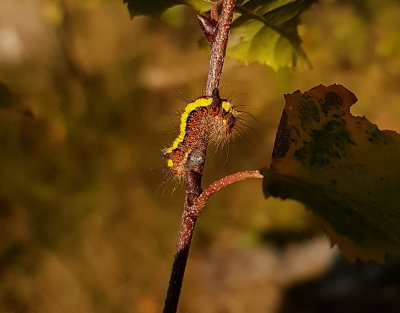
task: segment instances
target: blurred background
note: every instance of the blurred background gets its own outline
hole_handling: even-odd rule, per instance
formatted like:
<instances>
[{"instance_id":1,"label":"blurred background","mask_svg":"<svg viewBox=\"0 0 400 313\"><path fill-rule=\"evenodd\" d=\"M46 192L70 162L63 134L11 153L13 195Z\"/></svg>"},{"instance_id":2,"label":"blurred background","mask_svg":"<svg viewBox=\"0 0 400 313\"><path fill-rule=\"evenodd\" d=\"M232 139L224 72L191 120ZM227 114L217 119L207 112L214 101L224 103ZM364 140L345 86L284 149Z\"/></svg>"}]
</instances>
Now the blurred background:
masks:
<instances>
[{"instance_id":1,"label":"blurred background","mask_svg":"<svg viewBox=\"0 0 400 313\"><path fill-rule=\"evenodd\" d=\"M177 134L179 114L187 102L202 95L207 75L209 50L198 50L198 40L201 36L194 12L184 7L177 7L166 12L161 20L142 17L131 19L121 0L0 0L0 312L136 312L150 313L162 311L172 263L183 204L184 190L181 182L168 179L160 149L169 145ZM197 224L183 287L179 312L325 312L400 312L400 268L398 259L391 258L386 268L373 264L349 265L323 235L314 219L299 202L264 199L259 181L245 181L219 192L208 203ZM312 64L311 71L301 72L285 69L278 72L257 64L245 66L231 59L226 60L220 89L221 95L247 111L246 123L250 128L243 128L228 145L222 148L210 147L204 177L204 185L236 171L259 169L269 164L275 133L284 104L283 94L299 89L305 91L319 84L340 83L355 93L359 100L352 110L354 115L364 115L382 129L400 130L400 3L396 0L322 0L304 15L300 32L305 50Z\"/></svg>"}]
</instances>

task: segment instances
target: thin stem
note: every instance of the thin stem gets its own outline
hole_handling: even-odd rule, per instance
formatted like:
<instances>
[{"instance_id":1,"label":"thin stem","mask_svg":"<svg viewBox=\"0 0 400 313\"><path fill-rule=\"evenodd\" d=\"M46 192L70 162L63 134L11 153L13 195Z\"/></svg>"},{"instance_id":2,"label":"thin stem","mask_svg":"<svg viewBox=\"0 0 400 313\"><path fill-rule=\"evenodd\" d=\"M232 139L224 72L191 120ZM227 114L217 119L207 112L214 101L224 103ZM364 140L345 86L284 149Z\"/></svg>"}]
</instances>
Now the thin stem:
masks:
<instances>
[{"instance_id":1,"label":"thin stem","mask_svg":"<svg viewBox=\"0 0 400 313\"><path fill-rule=\"evenodd\" d=\"M214 44L211 51L210 62L209 67L208 78L205 93L206 96L211 96L214 89L218 87L219 83L225 56L230 27L232 20L236 0L224 0L221 15L218 22L218 28Z\"/></svg>"},{"instance_id":2,"label":"thin stem","mask_svg":"<svg viewBox=\"0 0 400 313\"><path fill-rule=\"evenodd\" d=\"M182 217L182 221L176 254L171 275L169 287L166 300L165 299L164 313L176 313L182 284L186 265L191 241L196 221L198 216L202 211L208 199L216 192L236 182L248 179L259 178L263 178L263 175L258 171L245 171L229 175L211 184L195 201L193 205L185 207L185 209Z\"/></svg>"},{"instance_id":3,"label":"thin stem","mask_svg":"<svg viewBox=\"0 0 400 313\"><path fill-rule=\"evenodd\" d=\"M191 214L195 216L199 215L204 207L207 201L213 194L221 189L226 187L236 182L248 179L263 178L263 175L257 170L253 171L245 171L232 174L221 179L215 182L208 187L197 199L194 206L191 209Z\"/></svg>"},{"instance_id":4,"label":"thin stem","mask_svg":"<svg viewBox=\"0 0 400 313\"><path fill-rule=\"evenodd\" d=\"M202 192L201 182L204 166L207 147L207 143L203 143L189 155L187 162L190 169L186 173L186 196L177 246L177 252L175 256L165 303L163 313L175 313L177 310L185 270L189 251L197 216L191 213L191 208Z\"/></svg>"},{"instance_id":5,"label":"thin stem","mask_svg":"<svg viewBox=\"0 0 400 313\"><path fill-rule=\"evenodd\" d=\"M218 10L219 10L222 3L222 1L220 0L216 2L215 2L212 8L211 7L210 15L211 19L215 21L219 20L218 19Z\"/></svg>"},{"instance_id":6,"label":"thin stem","mask_svg":"<svg viewBox=\"0 0 400 313\"><path fill-rule=\"evenodd\" d=\"M175 313L177 310L181 289L184 275L189 252L192 237L195 224L197 217L193 216L189 212L185 210L182 216L182 221L178 243L173 265L171 273L167 295L165 301L163 313Z\"/></svg>"},{"instance_id":7,"label":"thin stem","mask_svg":"<svg viewBox=\"0 0 400 313\"><path fill-rule=\"evenodd\" d=\"M183 279L192 237L198 214L193 214L193 208L202 191L201 183L207 148L207 142L198 146L188 157L186 177L186 195L182 220L177 247L177 252L175 257L164 307L163 313L175 313L177 310ZM218 87L223 65L230 27L236 0L224 0L221 14L215 39L212 45L207 83L205 95L212 96L214 89Z\"/></svg>"}]
</instances>

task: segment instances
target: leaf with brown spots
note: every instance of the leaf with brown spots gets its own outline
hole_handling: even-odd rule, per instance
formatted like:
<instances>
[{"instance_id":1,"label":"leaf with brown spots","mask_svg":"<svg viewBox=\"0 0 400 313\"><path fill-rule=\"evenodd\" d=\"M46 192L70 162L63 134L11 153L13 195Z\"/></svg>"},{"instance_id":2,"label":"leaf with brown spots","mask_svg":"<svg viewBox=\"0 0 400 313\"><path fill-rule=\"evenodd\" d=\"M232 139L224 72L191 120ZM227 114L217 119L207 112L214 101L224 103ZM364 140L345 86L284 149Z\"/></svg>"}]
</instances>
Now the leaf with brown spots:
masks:
<instances>
[{"instance_id":1,"label":"leaf with brown spots","mask_svg":"<svg viewBox=\"0 0 400 313\"><path fill-rule=\"evenodd\" d=\"M266 196L295 199L304 203L321 221L324 229L333 243L337 244L347 258L352 261L359 259L365 261L373 260L383 262L386 253L400 255L400 135L393 131L382 131L364 117L356 117L350 114L350 108L357 100L354 94L341 85L332 85L327 87L320 85L302 94L300 90L285 96L286 104L277 133L270 167L261 171L264 175L263 189Z\"/></svg>"}]
</instances>

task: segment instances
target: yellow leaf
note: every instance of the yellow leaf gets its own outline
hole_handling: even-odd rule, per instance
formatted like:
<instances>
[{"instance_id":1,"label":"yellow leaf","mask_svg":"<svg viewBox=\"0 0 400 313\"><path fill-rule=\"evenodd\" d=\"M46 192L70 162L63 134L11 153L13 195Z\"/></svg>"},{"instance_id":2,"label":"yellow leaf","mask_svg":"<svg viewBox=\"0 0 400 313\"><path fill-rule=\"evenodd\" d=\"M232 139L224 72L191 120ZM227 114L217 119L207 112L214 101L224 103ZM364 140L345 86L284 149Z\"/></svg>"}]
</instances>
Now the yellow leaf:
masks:
<instances>
[{"instance_id":1,"label":"yellow leaf","mask_svg":"<svg viewBox=\"0 0 400 313\"><path fill-rule=\"evenodd\" d=\"M296 199L308 206L321 221L326 232L333 242L337 244L347 258L352 261L359 259L365 261L373 260L383 262L385 253L400 255L400 135L393 131L382 131L364 117L351 116L350 108L357 100L354 94L341 85L332 85L327 87L320 85L303 94L299 91L285 96L286 104L277 133L270 169L264 169L264 193L275 197Z\"/></svg>"}]
</instances>

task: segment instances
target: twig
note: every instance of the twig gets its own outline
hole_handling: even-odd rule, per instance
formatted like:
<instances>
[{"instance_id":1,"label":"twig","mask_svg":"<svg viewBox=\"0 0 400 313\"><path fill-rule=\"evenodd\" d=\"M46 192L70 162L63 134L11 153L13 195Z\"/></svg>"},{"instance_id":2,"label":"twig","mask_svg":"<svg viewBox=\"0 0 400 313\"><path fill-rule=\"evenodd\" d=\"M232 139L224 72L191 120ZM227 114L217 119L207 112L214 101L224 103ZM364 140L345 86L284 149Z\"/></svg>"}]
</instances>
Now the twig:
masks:
<instances>
[{"instance_id":1,"label":"twig","mask_svg":"<svg viewBox=\"0 0 400 313\"><path fill-rule=\"evenodd\" d=\"M176 255L171 274L170 283L164 308L164 313L175 313L177 309L182 283L191 241L196 221L198 216L202 211L208 199L216 192L236 182L248 179L259 178L263 178L263 175L258 171L245 171L229 175L213 183L203 192L199 195L192 206L186 206L182 217L182 221Z\"/></svg>"},{"instance_id":2,"label":"twig","mask_svg":"<svg viewBox=\"0 0 400 313\"><path fill-rule=\"evenodd\" d=\"M240 172L232 174L221 179L215 182L208 187L197 199L194 205L191 209L191 214L195 216L199 215L204 207L207 201L213 194L221 189L226 187L233 183L244 180L248 179L259 178L263 178L263 175L258 171L243 171L245 172Z\"/></svg>"},{"instance_id":3,"label":"twig","mask_svg":"<svg viewBox=\"0 0 400 313\"><path fill-rule=\"evenodd\" d=\"M188 162L186 166L186 195L182 220L177 247L177 252L175 257L164 307L163 313L176 313L188 255L195 224L197 219L197 214L193 214L193 209L196 200L202 192L201 183L207 148L207 141L203 144L200 144L189 156ZM223 65L230 27L236 0L224 0L221 15L218 23L218 27L215 39L212 45L209 68L208 78L206 88L205 95L211 96L215 88L218 87Z\"/></svg>"},{"instance_id":4,"label":"twig","mask_svg":"<svg viewBox=\"0 0 400 313\"><path fill-rule=\"evenodd\" d=\"M218 19L219 12L218 14L218 12L221 6L221 5L223 2L224 1L220 0L216 2L215 2L212 8L211 9L210 14L211 20L215 20L216 22Z\"/></svg>"},{"instance_id":5,"label":"twig","mask_svg":"<svg viewBox=\"0 0 400 313\"><path fill-rule=\"evenodd\" d=\"M209 67L208 78L205 93L206 96L211 96L214 89L218 87L224 61L229 33L230 27L232 21L233 13L236 2L236 0L224 0L221 15L218 22L218 30L215 38L215 42L212 48L211 53Z\"/></svg>"}]
</instances>

